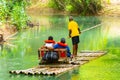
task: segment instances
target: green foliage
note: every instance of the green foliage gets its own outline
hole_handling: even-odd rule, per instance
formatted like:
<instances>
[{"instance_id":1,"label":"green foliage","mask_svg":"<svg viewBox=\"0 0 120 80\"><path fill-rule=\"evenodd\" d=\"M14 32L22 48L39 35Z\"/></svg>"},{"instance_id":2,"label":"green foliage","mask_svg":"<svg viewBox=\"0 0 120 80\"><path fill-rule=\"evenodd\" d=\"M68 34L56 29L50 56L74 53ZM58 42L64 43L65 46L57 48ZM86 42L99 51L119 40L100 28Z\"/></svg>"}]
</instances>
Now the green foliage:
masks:
<instances>
[{"instance_id":1,"label":"green foliage","mask_svg":"<svg viewBox=\"0 0 120 80\"><path fill-rule=\"evenodd\" d=\"M72 5L66 5L66 6L65 10L69 12L72 12L74 10Z\"/></svg>"},{"instance_id":2,"label":"green foliage","mask_svg":"<svg viewBox=\"0 0 120 80\"><path fill-rule=\"evenodd\" d=\"M2 21L4 23L8 23L8 21L10 25L12 25L17 26L15 27L19 30L26 27L26 21L28 20L28 16L26 15L25 10L26 7L28 2L25 0L1 0L0 3L0 13L1 11L0 16L0 21Z\"/></svg>"},{"instance_id":3,"label":"green foliage","mask_svg":"<svg viewBox=\"0 0 120 80\"><path fill-rule=\"evenodd\" d=\"M60 10L64 10L65 5L65 1L63 0L59 0L59 3L58 0L52 0L49 2L49 6L56 9Z\"/></svg>"},{"instance_id":4,"label":"green foliage","mask_svg":"<svg viewBox=\"0 0 120 80\"><path fill-rule=\"evenodd\" d=\"M88 15L97 14L98 11L101 10L102 6L101 5L101 0L51 0L49 4L50 6L54 8L59 10L63 10L71 13L77 13L83 15Z\"/></svg>"}]
</instances>

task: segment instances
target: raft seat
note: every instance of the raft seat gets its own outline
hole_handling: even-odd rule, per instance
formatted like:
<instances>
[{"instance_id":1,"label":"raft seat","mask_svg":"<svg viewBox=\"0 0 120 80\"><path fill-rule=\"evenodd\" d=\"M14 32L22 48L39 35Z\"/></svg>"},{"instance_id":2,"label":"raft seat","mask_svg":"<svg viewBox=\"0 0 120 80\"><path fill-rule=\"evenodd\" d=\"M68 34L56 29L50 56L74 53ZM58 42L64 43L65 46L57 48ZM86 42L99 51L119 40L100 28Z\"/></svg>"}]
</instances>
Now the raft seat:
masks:
<instances>
[{"instance_id":1,"label":"raft seat","mask_svg":"<svg viewBox=\"0 0 120 80\"><path fill-rule=\"evenodd\" d=\"M67 50L62 48L58 48L60 49L54 49L53 51L57 52L59 55L59 60L57 61L66 61L67 59ZM42 48L44 49L39 48L38 51L38 58L41 60L45 53L51 50L47 49Z\"/></svg>"}]
</instances>

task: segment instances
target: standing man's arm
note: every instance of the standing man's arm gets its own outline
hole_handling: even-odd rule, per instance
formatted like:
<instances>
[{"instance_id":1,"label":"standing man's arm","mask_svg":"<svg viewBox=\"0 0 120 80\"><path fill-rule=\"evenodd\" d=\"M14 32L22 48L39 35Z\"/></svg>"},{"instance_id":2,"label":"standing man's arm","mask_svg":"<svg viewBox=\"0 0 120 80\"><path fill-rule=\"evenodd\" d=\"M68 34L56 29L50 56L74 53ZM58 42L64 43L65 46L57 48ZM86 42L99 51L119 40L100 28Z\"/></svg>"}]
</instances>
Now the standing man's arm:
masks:
<instances>
[{"instance_id":1,"label":"standing man's arm","mask_svg":"<svg viewBox=\"0 0 120 80\"><path fill-rule=\"evenodd\" d=\"M69 30L69 38L71 38L71 32L73 31Z\"/></svg>"},{"instance_id":2,"label":"standing man's arm","mask_svg":"<svg viewBox=\"0 0 120 80\"><path fill-rule=\"evenodd\" d=\"M79 34L81 34L80 28L78 28Z\"/></svg>"}]
</instances>

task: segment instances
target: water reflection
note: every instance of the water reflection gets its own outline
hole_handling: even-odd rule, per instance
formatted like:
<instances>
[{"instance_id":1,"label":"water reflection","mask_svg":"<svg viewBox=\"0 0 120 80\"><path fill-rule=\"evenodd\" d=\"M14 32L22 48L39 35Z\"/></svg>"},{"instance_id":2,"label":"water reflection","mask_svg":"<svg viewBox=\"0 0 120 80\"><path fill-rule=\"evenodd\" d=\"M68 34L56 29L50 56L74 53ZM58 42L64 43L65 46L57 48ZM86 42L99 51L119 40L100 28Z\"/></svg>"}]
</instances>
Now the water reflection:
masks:
<instances>
[{"instance_id":1,"label":"water reflection","mask_svg":"<svg viewBox=\"0 0 120 80\"><path fill-rule=\"evenodd\" d=\"M3 49L3 44L0 44L0 51L4 50Z\"/></svg>"},{"instance_id":2,"label":"water reflection","mask_svg":"<svg viewBox=\"0 0 120 80\"><path fill-rule=\"evenodd\" d=\"M100 23L102 23L104 24L96 28L89 30L85 32L80 35L80 39L81 41L79 45L79 51L84 50L110 50L109 60L107 57L107 54L104 58L106 59L100 59L98 62L94 63L90 63L88 67L87 67L83 65L83 66L82 70L77 69L74 71L67 72L62 75L55 77L57 76L36 76L16 75L11 75L7 72L10 70L19 69L25 69L38 65L38 61L37 54L38 48L43 45L43 41L50 35L52 35L54 37L55 41L59 41L61 37L65 37L67 42L71 49L72 51L72 47L71 40L66 38L68 35L67 25L68 21L68 16L59 16L55 15L57 16L40 16L35 17L33 16L32 20L36 20L40 23L40 27L37 27L26 30L21 31L16 37L16 40L10 41L12 43L16 45L16 47L7 47L2 45L3 49L2 56L0 54L0 71L1 71L0 75L0 79L4 80L2 79L9 80L7 79L14 80L39 80L62 80L60 79L67 80L81 80L79 79L85 80L89 79L90 80L94 80L99 79L97 80L102 80L102 77L95 78L94 76L95 75L97 76L101 75L104 76L104 80L105 79L109 77L109 80L113 78L114 77L108 76L108 74L104 75L104 74L107 70L109 74L110 72L109 71L111 68L113 71L116 70L116 66L119 70L120 65L116 65L119 63L115 62L113 62L119 60L120 44L120 33L119 29L120 24L120 20L119 18L109 17L87 17L75 16L75 20L82 26L81 29L82 30L89 28L96 25ZM108 62L110 59L115 60L111 62L113 64L111 64ZM94 75L92 75L91 75L93 70L95 71ZM118 75L118 71L116 74L112 74L111 72L111 75ZM113 54L117 56L118 57L112 56L110 56ZM110 67L114 64L115 65L114 67ZM5 74L8 76L3 76L3 74ZM4 57L7 60L3 60ZM98 68L99 66L100 70ZM118 80L118 79L119 78L115 79Z\"/></svg>"},{"instance_id":3,"label":"water reflection","mask_svg":"<svg viewBox=\"0 0 120 80\"><path fill-rule=\"evenodd\" d=\"M101 28L101 30L102 34L103 32L102 37L104 40L104 45L105 45L107 46L104 48L109 49L111 50L112 49L119 48L120 46L120 41L119 43L120 37L120 29L119 31L120 27L120 22L119 24L120 20L118 17L104 17L103 19L102 17L102 22L103 20L104 24Z\"/></svg>"},{"instance_id":4,"label":"water reflection","mask_svg":"<svg viewBox=\"0 0 120 80\"><path fill-rule=\"evenodd\" d=\"M104 24L101 29L102 29L103 33L103 35L106 34L108 38L116 38L117 36L117 39L120 35L120 22L119 24L120 20L118 17L103 17L105 18L101 20L105 23Z\"/></svg>"}]
</instances>

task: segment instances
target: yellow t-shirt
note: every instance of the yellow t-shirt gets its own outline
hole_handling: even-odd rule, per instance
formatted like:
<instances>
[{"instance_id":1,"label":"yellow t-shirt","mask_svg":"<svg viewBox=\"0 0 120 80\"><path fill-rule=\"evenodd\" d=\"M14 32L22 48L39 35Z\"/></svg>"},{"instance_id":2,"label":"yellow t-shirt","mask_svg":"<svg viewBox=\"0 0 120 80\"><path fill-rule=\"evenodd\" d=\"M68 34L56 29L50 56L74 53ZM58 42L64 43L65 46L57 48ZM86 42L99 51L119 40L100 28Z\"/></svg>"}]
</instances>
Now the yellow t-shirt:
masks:
<instances>
[{"instance_id":1,"label":"yellow t-shirt","mask_svg":"<svg viewBox=\"0 0 120 80\"><path fill-rule=\"evenodd\" d=\"M68 25L68 30L69 30L73 31L71 33L71 37L78 36L79 36L79 33L78 28L79 28L77 23L74 21L70 21Z\"/></svg>"}]
</instances>

